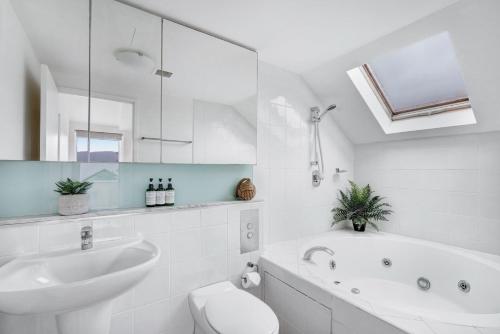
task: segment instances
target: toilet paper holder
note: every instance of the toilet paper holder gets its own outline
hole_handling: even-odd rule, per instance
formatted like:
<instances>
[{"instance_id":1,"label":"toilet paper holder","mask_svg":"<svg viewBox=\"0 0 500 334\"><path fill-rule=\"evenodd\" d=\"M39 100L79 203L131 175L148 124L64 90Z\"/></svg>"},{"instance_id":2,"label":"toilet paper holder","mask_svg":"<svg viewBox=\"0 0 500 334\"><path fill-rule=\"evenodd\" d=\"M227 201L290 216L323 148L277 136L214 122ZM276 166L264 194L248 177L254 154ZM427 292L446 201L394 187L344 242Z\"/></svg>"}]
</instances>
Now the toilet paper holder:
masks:
<instances>
[{"instance_id":1,"label":"toilet paper holder","mask_svg":"<svg viewBox=\"0 0 500 334\"><path fill-rule=\"evenodd\" d=\"M246 289L250 289L259 286L261 281L261 277L258 270L259 266L256 263L248 262L246 266L245 270L241 277L241 282L242 288Z\"/></svg>"},{"instance_id":2,"label":"toilet paper holder","mask_svg":"<svg viewBox=\"0 0 500 334\"><path fill-rule=\"evenodd\" d=\"M259 265L255 263L251 262L247 262L246 268L245 272L259 272Z\"/></svg>"}]
</instances>

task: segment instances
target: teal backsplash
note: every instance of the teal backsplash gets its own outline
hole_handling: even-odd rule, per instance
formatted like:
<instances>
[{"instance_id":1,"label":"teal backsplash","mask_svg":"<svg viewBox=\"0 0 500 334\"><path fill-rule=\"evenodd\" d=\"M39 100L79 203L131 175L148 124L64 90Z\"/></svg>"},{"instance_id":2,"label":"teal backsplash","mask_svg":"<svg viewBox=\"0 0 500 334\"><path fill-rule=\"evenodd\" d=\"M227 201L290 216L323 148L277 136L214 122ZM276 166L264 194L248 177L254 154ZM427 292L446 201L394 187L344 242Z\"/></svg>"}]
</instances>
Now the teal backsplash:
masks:
<instances>
[{"instance_id":1,"label":"teal backsplash","mask_svg":"<svg viewBox=\"0 0 500 334\"><path fill-rule=\"evenodd\" d=\"M137 164L133 163L113 164L95 164L47 162L7 161L0 161L0 218L57 213L57 193L53 192L55 182L68 177L81 180L90 178L94 183L93 188L89 191L91 210L119 208L135 208L144 206L144 192L151 176L155 179L155 185L160 177L165 180L172 177L176 193L176 204L180 205L185 204L229 200L234 199L234 190L238 180L244 177L252 177L253 169L251 165L199 165L165 164Z\"/></svg>"}]
</instances>

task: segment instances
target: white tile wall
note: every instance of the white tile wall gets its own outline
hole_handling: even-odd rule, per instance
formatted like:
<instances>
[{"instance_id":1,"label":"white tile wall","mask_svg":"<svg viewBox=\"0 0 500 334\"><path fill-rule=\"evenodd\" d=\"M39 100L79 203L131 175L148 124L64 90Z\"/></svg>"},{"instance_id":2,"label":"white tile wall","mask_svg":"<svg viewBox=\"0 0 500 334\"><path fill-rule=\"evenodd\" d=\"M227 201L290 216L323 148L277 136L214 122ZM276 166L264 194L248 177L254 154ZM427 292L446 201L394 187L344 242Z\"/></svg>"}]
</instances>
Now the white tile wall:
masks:
<instances>
[{"instance_id":1,"label":"white tile wall","mask_svg":"<svg viewBox=\"0 0 500 334\"><path fill-rule=\"evenodd\" d=\"M187 303L187 295L190 290L219 281L228 280L240 285L240 277L248 261L257 261L260 251L241 255L239 249L240 210L254 208L258 208L260 213L261 231L263 231L263 202L255 202L167 212L111 217L102 219L78 220L67 222L54 222L0 227L0 260L4 261L16 255L80 247L80 227L91 223L94 228L94 242L103 242L125 236L140 233L160 247L162 254L159 264L145 280L132 290L119 297L114 303L111 334L192 334L193 322ZM57 333L53 316L19 317L0 315L0 334L53 334ZM260 289L254 289L252 293L260 295Z\"/></svg>"},{"instance_id":2,"label":"white tile wall","mask_svg":"<svg viewBox=\"0 0 500 334\"><path fill-rule=\"evenodd\" d=\"M259 64L258 164L254 169L254 180L258 189L257 198L265 199L267 203L246 204L162 213L98 219L92 221L95 231L96 242L109 240L121 236L139 232L160 247L163 255L159 265L147 280L131 291L118 298L114 304L112 327L112 334L139 334L191 333L193 325L186 298L189 290L218 281L228 279L237 284L248 261L258 262L259 252L239 254L239 209L255 206L260 207L261 234L268 243L328 231L331 220L331 210L339 187L344 187L348 179L352 178L354 166L354 152L351 144L336 125L330 115L325 118L321 125L326 165L326 178L321 188L312 188L311 183L311 145L312 135L308 109L320 103L299 76L264 63ZM33 225L0 228L0 263L15 255L34 252L79 247L79 230L82 224L87 222L76 221L72 222L55 222ZM0 334L52 334L56 332L54 319L49 316L26 318L0 316ZM333 172L337 166L350 172L337 178ZM260 289L255 289L252 293L260 296Z\"/></svg>"},{"instance_id":3,"label":"white tile wall","mask_svg":"<svg viewBox=\"0 0 500 334\"><path fill-rule=\"evenodd\" d=\"M260 61L259 66L259 103L258 126L258 161L254 171L254 179L257 189L257 197L266 201L266 219L269 230L265 233L266 243L292 239L302 236L326 231L330 228L331 218L330 211L333 207L338 189L346 186L347 180L352 179L354 167L354 148L335 123L331 114L326 116L321 124L322 141L325 157L326 170L324 183L318 188L312 188L311 180L312 129L310 119L310 107L322 105L304 82L301 77ZM350 171L338 177L333 174L336 167Z\"/></svg>"},{"instance_id":4,"label":"white tile wall","mask_svg":"<svg viewBox=\"0 0 500 334\"><path fill-rule=\"evenodd\" d=\"M445 243L496 254L500 254L500 218L496 209L500 202L500 132L483 134L445 137L387 143L380 143L356 146L355 165L355 180L360 183L370 183L379 194L387 196L395 212L388 223L383 225L385 230L406 235Z\"/></svg>"}]
</instances>

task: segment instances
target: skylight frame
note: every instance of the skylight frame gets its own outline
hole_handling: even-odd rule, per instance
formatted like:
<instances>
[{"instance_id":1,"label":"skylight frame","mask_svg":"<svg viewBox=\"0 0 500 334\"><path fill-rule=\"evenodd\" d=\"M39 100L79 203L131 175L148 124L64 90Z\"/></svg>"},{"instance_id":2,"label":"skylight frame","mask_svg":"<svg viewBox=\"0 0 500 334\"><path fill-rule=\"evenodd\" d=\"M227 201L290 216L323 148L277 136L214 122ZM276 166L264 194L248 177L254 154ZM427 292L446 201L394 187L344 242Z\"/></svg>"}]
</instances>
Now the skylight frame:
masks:
<instances>
[{"instance_id":1,"label":"skylight frame","mask_svg":"<svg viewBox=\"0 0 500 334\"><path fill-rule=\"evenodd\" d=\"M366 80L382 106L385 110L389 118L393 121L417 117L428 116L434 115L446 112L467 110L472 108L469 97L452 100L436 102L430 103L407 109L397 110L392 106L374 72L368 64L363 64L360 68Z\"/></svg>"}]
</instances>

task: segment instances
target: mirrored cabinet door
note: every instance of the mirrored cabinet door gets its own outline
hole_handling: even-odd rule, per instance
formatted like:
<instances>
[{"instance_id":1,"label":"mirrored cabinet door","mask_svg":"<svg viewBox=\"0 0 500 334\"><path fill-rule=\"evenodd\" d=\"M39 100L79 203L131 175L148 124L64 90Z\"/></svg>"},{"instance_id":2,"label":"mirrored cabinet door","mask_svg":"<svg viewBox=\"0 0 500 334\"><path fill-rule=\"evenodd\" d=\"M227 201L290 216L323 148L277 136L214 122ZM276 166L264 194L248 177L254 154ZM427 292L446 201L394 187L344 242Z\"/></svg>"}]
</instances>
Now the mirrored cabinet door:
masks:
<instances>
[{"instance_id":1,"label":"mirrored cabinet door","mask_svg":"<svg viewBox=\"0 0 500 334\"><path fill-rule=\"evenodd\" d=\"M168 163L233 164L256 164L257 88L257 53L170 21L164 19L163 28L163 64L162 153L162 161Z\"/></svg>"},{"instance_id":2,"label":"mirrored cabinet door","mask_svg":"<svg viewBox=\"0 0 500 334\"><path fill-rule=\"evenodd\" d=\"M159 163L161 152L161 83L162 19L156 16L112 0L93 0L92 13L91 78L90 133L81 133L83 143L90 136L90 162L144 162Z\"/></svg>"},{"instance_id":3,"label":"mirrored cabinet door","mask_svg":"<svg viewBox=\"0 0 500 334\"><path fill-rule=\"evenodd\" d=\"M88 103L89 39L89 2L85 0L5 0L0 3L0 160L77 161L77 129L87 130ZM68 99L71 95L77 103L68 105Z\"/></svg>"},{"instance_id":4,"label":"mirrored cabinet door","mask_svg":"<svg viewBox=\"0 0 500 334\"><path fill-rule=\"evenodd\" d=\"M0 68L0 160L29 160L95 162L197 163L202 164L256 164L257 86L257 56L255 52L112 0L13 0L0 1Z\"/></svg>"}]
</instances>

